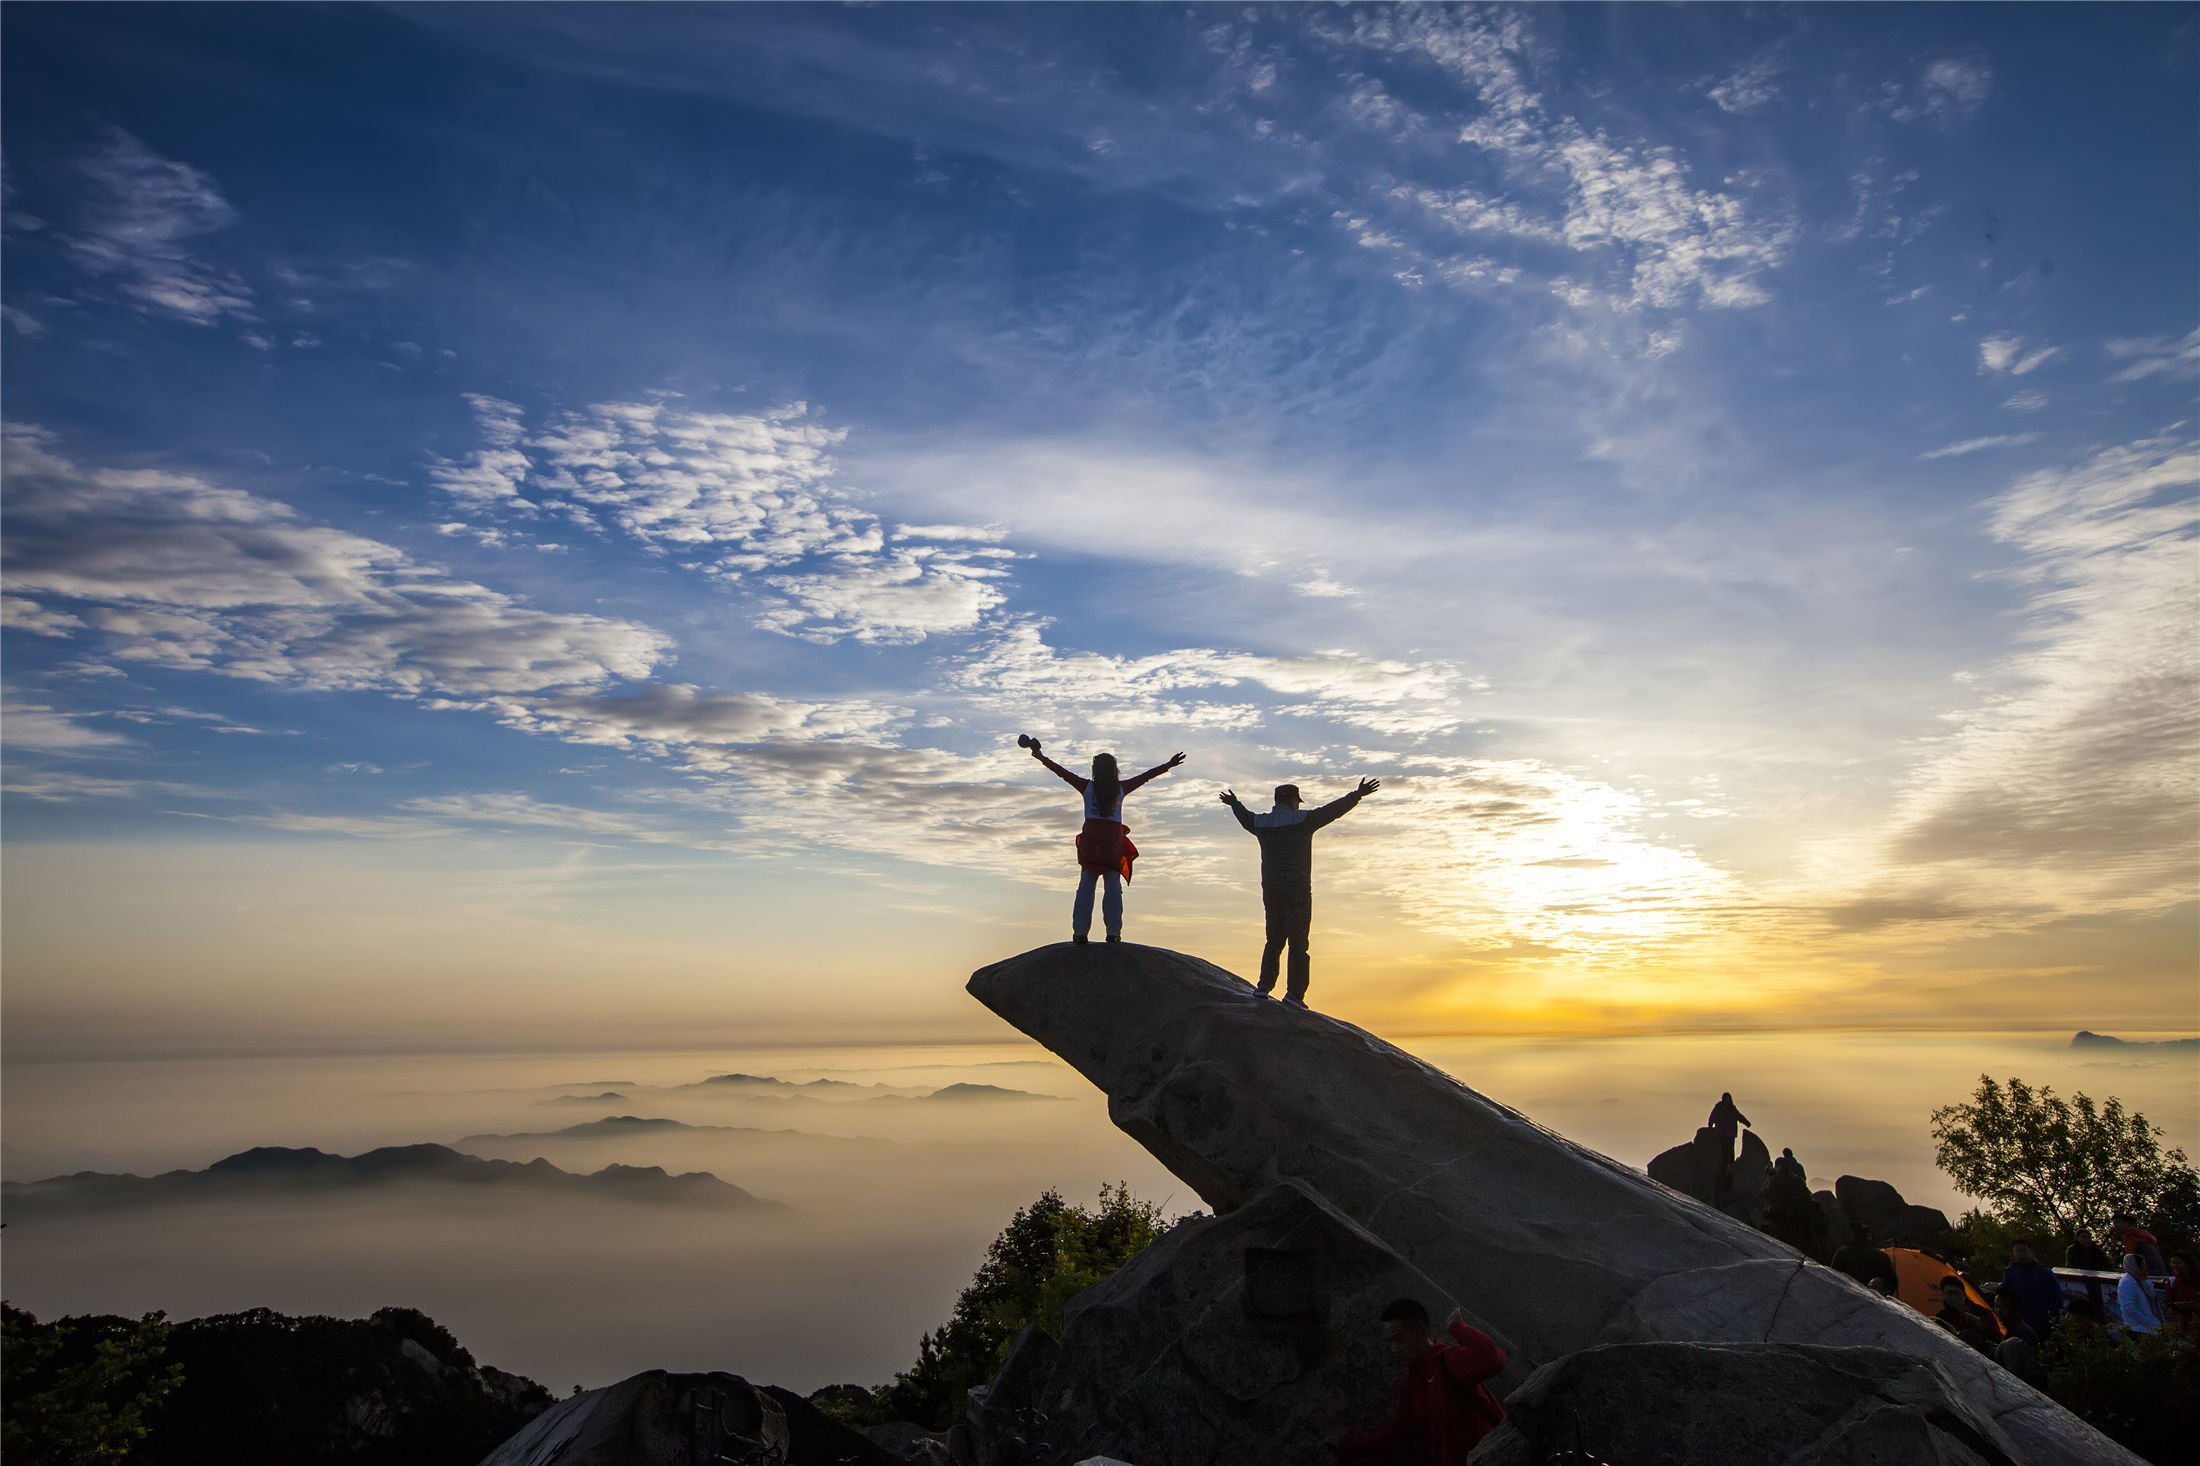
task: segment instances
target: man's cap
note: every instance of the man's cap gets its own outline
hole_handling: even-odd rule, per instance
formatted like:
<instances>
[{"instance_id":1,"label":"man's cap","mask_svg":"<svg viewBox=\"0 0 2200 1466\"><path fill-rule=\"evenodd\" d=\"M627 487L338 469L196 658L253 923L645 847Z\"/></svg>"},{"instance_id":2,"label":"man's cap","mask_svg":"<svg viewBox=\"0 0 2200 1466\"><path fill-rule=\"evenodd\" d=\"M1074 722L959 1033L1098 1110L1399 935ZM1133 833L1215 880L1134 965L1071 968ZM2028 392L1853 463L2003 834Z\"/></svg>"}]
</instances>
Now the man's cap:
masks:
<instances>
[{"instance_id":1,"label":"man's cap","mask_svg":"<svg viewBox=\"0 0 2200 1466\"><path fill-rule=\"evenodd\" d=\"M1275 787L1274 796L1279 802L1287 798L1296 799L1301 797L1299 787L1293 784L1284 784Z\"/></svg>"}]
</instances>

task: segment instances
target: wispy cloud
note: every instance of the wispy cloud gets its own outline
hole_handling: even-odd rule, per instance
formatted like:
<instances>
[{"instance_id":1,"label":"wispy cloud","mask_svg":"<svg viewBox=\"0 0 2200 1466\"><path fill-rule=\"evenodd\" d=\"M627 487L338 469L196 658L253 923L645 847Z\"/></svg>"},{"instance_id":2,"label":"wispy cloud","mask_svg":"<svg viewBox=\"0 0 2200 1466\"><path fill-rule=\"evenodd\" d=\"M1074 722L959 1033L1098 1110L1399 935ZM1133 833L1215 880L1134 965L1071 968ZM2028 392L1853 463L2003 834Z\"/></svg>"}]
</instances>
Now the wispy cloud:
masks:
<instances>
[{"instance_id":1,"label":"wispy cloud","mask_svg":"<svg viewBox=\"0 0 2200 1466\"><path fill-rule=\"evenodd\" d=\"M2028 349L2023 338L2012 335L1997 335L1983 338L1978 345L1978 369L1981 375L2027 375L2062 355L2062 347L2047 346Z\"/></svg>"},{"instance_id":2,"label":"wispy cloud","mask_svg":"<svg viewBox=\"0 0 2200 1466\"><path fill-rule=\"evenodd\" d=\"M477 510L549 511L614 525L654 553L671 557L726 586L745 586L761 597L754 624L771 631L820 642L912 643L938 633L972 628L1004 598L997 586L1015 552L993 544L999 533L962 526L899 526L890 545L883 523L838 482L830 449L846 435L819 422L804 403L755 414L697 413L661 400L605 403L555 416L534 436L524 434L519 407L499 399L471 396L488 445L463 463L431 465L430 473L445 490ZM476 537L493 545L497 531L474 530Z\"/></svg>"},{"instance_id":3,"label":"wispy cloud","mask_svg":"<svg viewBox=\"0 0 2200 1466\"><path fill-rule=\"evenodd\" d=\"M2043 434L2034 431L2025 433L1990 435L1959 441L1919 454L1919 460L1926 461L1965 456L1987 450L2025 446L2038 441Z\"/></svg>"},{"instance_id":4,"label":"wispy cloud","mask_svg":"<svg viewBox=\"0 0 2200 1466\"><path fill-rule=\"evenodd\" d=\"M11 425L6 438L7 572L11 588L43 597L76 601L109 658L303 687L380 690L401 695L499 693L588 686L645 674L666 654L670 639L633 621L532 609L510 596L445 574L380 541L305 523L284 504L184 473L82 466L62 455L48 433Z\"/></svg>"},{"instance_id":5,"label":"wispy cloud","mask_svg":"<svg viewBox=\"0 0 2200 1466\"><path fill-rule=\"evenodd\" d=\"M1884 884L1878 895L1903 909L2072 911L2158 908L2191 897L2200 866L2192 841L2191 812L2200 798L2200 643L2190 632L2200 621L2200 582L2192 573L2195 528L2200 525L2200 447L2164 435L2101 451L2080 464L2024 476L1989 505L1991 534L2024 555L2015 573L2030 590L2025 645L1992 675L1989 696L1958 720L1954 733L1912 784L1884 852Z\"/></svg>"},{"instance_id":6,"label":"wispy cloud","mask_svg":"<svg viewBox=\"0 0 2200 1466\"><path fill-rule=\"evenodd\" d=\"M188 164L157 155L131 134L114 130L101 148L82 160L81 169L93 186L83 225L69 240L69 252L79 266L94 274L114 278L124 293L141 306L199 325L212 325L227 315L250 321L254 315L251 289L233 273L200 260L192 252L189 241L230 227L237 215L209 176Z\"/></svg>"},{"instance_id":7,"label":"wispy cloud","mask_svg":"<svg viewBox=\"0 0 2200 1466\"><path fill-rule=\"evenodd\" d=\"M2124 382L2142 380L2159 374L2181 379L2200 375L2200 327L2181 338L2161 337L2111 340L2105 349L2109 359L2128 363L2113 374L2111 381Z\"/></svg>"}]
</instances>

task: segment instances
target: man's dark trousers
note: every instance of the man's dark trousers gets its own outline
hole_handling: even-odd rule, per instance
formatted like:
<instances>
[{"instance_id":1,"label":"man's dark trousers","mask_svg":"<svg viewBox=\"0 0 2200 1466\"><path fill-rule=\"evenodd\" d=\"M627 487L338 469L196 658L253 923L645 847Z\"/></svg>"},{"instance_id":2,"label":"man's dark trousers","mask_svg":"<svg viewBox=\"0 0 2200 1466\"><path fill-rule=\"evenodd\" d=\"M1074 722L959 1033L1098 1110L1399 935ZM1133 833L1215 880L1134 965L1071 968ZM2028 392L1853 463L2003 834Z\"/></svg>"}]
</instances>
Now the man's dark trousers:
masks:
<instances>
[{"instance_id":1,"label":"man's dark trousers","mask_svg":"<svg viewBox=\"0 0 2200 1466\"><path fill-rule=\"evenodd\" d=\"M1287 945L1289 950L1287 997L1303 1002L1310 983L1310 957L1311 889L1309 885L1295 888L1262 888L1266 920L1266 941L1261 960L1258 989L1262 994L1273 992L1278 976L1279 961Z\"/></svg>"}]
</instances>

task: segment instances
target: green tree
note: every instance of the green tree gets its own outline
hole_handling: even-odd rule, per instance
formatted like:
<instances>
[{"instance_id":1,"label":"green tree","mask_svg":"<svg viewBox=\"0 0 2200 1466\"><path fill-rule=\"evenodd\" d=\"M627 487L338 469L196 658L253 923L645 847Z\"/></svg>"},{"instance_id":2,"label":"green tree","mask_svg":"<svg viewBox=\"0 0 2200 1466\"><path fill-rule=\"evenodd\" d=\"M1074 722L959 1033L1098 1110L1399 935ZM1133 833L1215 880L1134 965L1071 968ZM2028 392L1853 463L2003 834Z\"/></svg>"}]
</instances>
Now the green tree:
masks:
<instances>
[{"instance_id":1,"label":"green tree","mask_svg":"<svg viewBox=\"0 0 2200 1466\"><path fill-rule=\"evenodd\" d=\"M2181 1150L2161 1148L2160 1129L2113 1097L2099 1105L2081 1092L2067 1101L2045 1086L2036 1089L2013 1077L2004 1085L1983 1074L1970 1102L1937 1108L1930 1117L1938 1164L1962 1193L1980 1199L1999 1220L2019 1231L2068 1238L2075 1230L2099 1231L2113 1215L2153 1216L2164 1199L2187 1182L2194 1172Z\"/></svg>"},{"instance_id":2,"label":"green tree","mask_svg":"<svg viewBox=\"0 0 2200 1466\"><path fill-rule=\"evenodd\" d=\"M1027 1324L1058 1335L1069 1300L1114 1272L1167 1230L1157 1206L1134 1199L1124 1184L1102 1188L1096 1209L1069 1205L1052 1189L1018 1212L990 1246L986 1258L941 1328L921 1337L917 1361L878 1394L892 1415L941 1430L962 1416L967 1389L991 1380L1012 1342Z\"/></svg>"},{"instance_id":3,"label":"green tree","mask_svg":"<svg viewBox=\"0 0 2200 1466\"><path fill-rule=\"evenodd\" d=\"M0 1417L0 1452L15 1466L101 1466L126 1460L132 1448L148 1434L144 1417L181 1384L181 1365L162 1365L172 1327L156 1312L100 1336L86 1357L71 1358L71 1327L41 1323L30 1313L0 1303L0 1397L4 1397L4 1417Z\"/></svg>"}]
</instances>

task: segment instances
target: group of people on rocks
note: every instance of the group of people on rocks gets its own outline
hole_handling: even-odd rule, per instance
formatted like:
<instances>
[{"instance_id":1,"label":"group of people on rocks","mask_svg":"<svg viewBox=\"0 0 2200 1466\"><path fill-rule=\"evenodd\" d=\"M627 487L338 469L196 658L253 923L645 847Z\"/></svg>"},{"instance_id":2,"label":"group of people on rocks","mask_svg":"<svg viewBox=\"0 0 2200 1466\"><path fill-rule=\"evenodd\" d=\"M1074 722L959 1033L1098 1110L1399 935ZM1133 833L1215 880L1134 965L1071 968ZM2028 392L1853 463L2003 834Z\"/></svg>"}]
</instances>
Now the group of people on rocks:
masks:
<instances>
[{"instance_id":1,"label":"group of people on rocks","mask_svg":"<svg viewBox=\"0 0 2200 1466\"><path fill-rule=\"evenodd\" d=\"M1258 992L1271 996L1288 957L1285 1002L1304 1009L1310 978L1312 836L1380 789L1380 780L1365 778L1347 795L1311 810L1304 808L1301 790L1291 783L1275 787L1273 809L1262 814L1249 811L1231 789L1218 796L1244 830L1259 841L1266 938L1259 966ZM1072 942L1080 946L1089 943L1096 885L1100 892L1100 912L1106 942L1121 942L1123 923L1123 888L1130 880L1138 853L1122 815L1126 796L1185 761L1185 753L1125 780L1112 753L1093 757L1090 777L1074 773L1046 756L1038 739L1021 734L1017 742L1047 769L1079 792L1084 804L1084 821L1076 843L1080 877L1072 913Z\"/></svg>"}]
</instances>

